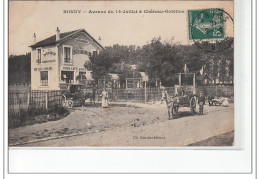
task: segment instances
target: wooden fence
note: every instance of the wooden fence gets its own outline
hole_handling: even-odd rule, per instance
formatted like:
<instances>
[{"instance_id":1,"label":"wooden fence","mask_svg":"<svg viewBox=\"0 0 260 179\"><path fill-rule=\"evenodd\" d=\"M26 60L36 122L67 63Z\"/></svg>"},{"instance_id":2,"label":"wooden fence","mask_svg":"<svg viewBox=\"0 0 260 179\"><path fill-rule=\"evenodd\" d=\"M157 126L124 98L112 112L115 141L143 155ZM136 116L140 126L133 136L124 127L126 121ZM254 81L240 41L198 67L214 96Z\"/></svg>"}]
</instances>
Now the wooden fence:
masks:
<instances>
[{"instance_id":1,"label":"wooden fence","mask_svg":"<svg viewBox=\"0 0 260 179\"><path fill-rule=\"evenodd\" d=\"M8 96L8 112L9 124L13 127L19 126L19 124L24 117L27 116L33 115L42 114L46 112L54 110L58 108L62 107L62 95L61 91L9 91Z\"/></svg>"},{"instance_id":2,"label":"wooden fence","mask_svg":"<svg viewBox=\"0 0 260 179\"><path fill-rule=\"evenodd\" d=\"M108 90L109 100L115 102L117 101L122 102L130 101L131 102L144 102L145 100L145 89L143 88L137 88L135 89L106 89ZM210 93L217 97L222 96L226 97L233 98L234 94L234 87L232 86L200 86L196 87L196 93L202 92L205 96L209 95ZM147 102L152 101L157 101L161 100L162 89L153 87L155 88L147 88L147 94L146 92L147 98ZM165 87L165 89L170 96L174 96L175 91L174 87ZM96 99L101 100L100 94L102 93L102 89L98 89L96 96Z\"/></svg>"}]
</instances>

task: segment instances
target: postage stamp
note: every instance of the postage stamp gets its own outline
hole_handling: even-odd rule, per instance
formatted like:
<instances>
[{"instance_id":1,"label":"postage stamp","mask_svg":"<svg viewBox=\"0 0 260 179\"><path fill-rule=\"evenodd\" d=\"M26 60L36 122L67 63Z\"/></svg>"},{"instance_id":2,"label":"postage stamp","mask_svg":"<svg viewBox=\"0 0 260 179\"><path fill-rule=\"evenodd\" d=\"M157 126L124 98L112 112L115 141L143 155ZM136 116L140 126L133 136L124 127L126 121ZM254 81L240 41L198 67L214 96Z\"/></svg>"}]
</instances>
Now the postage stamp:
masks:
<instances>
[{"instance_id":1,"label":"postage stamp","mask_svg":"<svg viewBox=\"0 0 260 179\"><path fill-rule=\"evenodd\" d=\"M233 31L233 19L231 15L222 9L214 8L216 9L193 10L188 10L188 20L189 40L192 40L194 44L202 50L206 52L213 53L217 53L221 51L225 50L229 48L233 45L233 41L228 34L232 31Z\"/></svg>"},{"instance_id":2,"label":"postage stamp","mask_svg":"<svg viewBox=\"0 0 260 179\"><path fill-rule=\"evenodd\" d=\"M219 9L208 9L204 10L189 10L188 13L189 19L188 17L189 29L189 40L196 39L223 39L225 36L225 30L224 25L225 27L225 21L223 13L224 13L223 10Z\"/></svg>"}]
</instances>

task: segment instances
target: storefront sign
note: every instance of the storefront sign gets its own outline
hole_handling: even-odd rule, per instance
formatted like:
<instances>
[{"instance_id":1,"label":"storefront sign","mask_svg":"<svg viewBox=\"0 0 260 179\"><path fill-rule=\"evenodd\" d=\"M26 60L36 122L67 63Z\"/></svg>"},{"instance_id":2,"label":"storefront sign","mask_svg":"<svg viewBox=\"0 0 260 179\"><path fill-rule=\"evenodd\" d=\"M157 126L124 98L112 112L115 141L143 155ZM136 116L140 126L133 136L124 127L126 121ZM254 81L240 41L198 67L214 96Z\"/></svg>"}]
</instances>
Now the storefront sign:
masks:
<instances>
[{"instance_id":1,"label":"storefront sign","mask_svg":"<svg viewBox=\"0 0 260 179\"><path fill-rule=\"evenodd\" d=\"M49 63L56 62L56 60L44 60L46 61L42 61L42 63Z\"/></svg>"},{"instance_id":2,"label":"storefront sign","mask_svg":"<svg viewBox=\"0 0 260 179\"><path fill-rule=\"evenodd\" d=\"M86 69L84 68L79 68L79 71L84 71L85 73Z\"/></svg>"},{"instance_id":3,"label":"storefront sign","mask_svg":"<svg viewBox=\"0 0 260 179\"><path fill-rule=\"evenodd\" d=\"M51 71L52 69L52 67L44 67L40 68L34 68L34 71Z\"/></svg>"},{"instance_id":4,"label":"storefront sign","mask_svg":"<svg viewBox=\"0 0 260 179\"><path fill-rule=\"evenodd\" d=\"M88 41L84 39L75 38L75 42L87 44L89 44L89 41Z\"/></svg>"},{"instance_id":5,"label":"storefront sign","mask_svg":"<svg viewBox=\"0 0 260 179\"><path fill-rule=\"evenodd\" d=\"M46 55L51 55L55 56L57 54L55 52L49 51L43 54L45 58Z\"/></svg>"},{"instance_id":6,"label":"storefront sign","mask_svg":"<svg viewBox=\"0 0 260 179\"><path fill-rule=\"evenodd\" d=\"M73 55L78 54L90 55L88 54L91 53L85 50L73 50Z\"/></svg>"},{"instance_id":7,"label":"storefront sign","mask_svg":"<svg viewBox=\"0 0 260 179\"><path fill-rule=\"evenodd\" d=\"M70 71L77 71L78 69L78 67L63 67L63 70Z\"/></svg>"}]
</instances>

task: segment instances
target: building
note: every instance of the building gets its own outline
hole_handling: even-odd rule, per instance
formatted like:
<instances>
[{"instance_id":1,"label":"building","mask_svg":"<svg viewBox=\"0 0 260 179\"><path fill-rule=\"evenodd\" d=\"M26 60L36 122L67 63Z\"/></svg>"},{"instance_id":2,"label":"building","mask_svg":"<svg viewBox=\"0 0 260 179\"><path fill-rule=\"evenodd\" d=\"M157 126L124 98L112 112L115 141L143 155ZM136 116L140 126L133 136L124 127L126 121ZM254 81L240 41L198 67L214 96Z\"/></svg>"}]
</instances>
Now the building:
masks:
<instances>
[{"instance_id":1,"label":"building","mask_svg":"<svg viewBox=\"0 0 260 179\"><path fill-rule=\"evenodd\" d=\"M61 33L57 27L56 33L57 34L36 43L36 36L34 33L34 44L30 46L31 48L31 90L57 90L65 88L72 83L79 83L79 79L82 79L82 75L83 77L88 79L91 69L90 55L94 55L103 49L99 42L94 39L86 30L82 29L77 30L69 32ZM88 68L86 70L84 64L87 63Z\"/></svg>"}]
</instances>

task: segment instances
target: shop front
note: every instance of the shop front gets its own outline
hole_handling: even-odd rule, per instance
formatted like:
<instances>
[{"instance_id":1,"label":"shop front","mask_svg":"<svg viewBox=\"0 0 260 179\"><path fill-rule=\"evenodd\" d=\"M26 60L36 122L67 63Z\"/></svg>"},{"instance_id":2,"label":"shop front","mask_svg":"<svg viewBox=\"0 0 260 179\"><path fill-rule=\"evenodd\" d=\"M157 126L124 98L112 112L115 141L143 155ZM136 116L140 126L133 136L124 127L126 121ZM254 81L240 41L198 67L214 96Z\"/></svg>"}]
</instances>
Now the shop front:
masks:
<instances>
[{"instance_id":1,"label":"shop front","mask_svg":"<svg viewBox=\"0 0 260 179\"><path fill-rule=\"evenodd\" d=\"M36 43L30 47L32 48L31 62L32 66L31 73L31 84L32 90L49 90L66 89L69 85L74 84L84 84L89 80L93 80L91 76L91 70L92 65L90 61L90 56L95 55L103 48L98 42L83 29L73 31L64 33L60 33L60 31L57 27L56 35L50 37L46 39ZM33 36L36 38L36 35Z\"/></svg>"}]
</instances>

